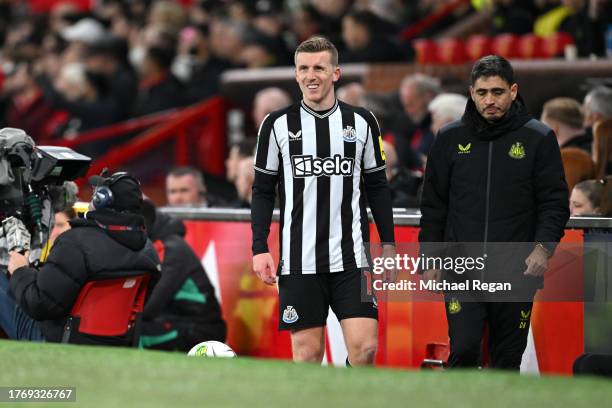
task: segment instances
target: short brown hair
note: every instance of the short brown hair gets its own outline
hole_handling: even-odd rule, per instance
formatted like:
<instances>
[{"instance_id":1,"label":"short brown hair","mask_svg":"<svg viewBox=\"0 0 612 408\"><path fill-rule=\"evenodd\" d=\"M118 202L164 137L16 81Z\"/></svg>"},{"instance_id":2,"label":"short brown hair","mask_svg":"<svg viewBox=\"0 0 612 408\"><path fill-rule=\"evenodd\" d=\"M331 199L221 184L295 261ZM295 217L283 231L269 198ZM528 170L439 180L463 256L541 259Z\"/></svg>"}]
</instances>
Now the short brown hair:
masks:
<instances>
[{"instance_id":1,"label":"short brown hair","mask_svg":"<svg viewBox=\"0 0 612 408\"><path fill-rule=\"evenodd\" d=\"M571 98L563 97L554 98L546 102L543 107L543 116L560 122L574 129L580 129L583 125L584 116L579 102Z\"/></svg>"},{"instance_id":2,"label":"short brown hair","mask_svg":"<svg viewBox=\"0 0 612 408\"><path fill-rule=\"evenodd\" d=\"M331 62L333 66L338 66L338 52L336 47L330 40L325 37L321 36L312 36L306 40L301 43L297 48L294 55L294 61L296 61L298 53L315 53L324 51L328 51L331 55Z\"/></svg>"}]
</instances>

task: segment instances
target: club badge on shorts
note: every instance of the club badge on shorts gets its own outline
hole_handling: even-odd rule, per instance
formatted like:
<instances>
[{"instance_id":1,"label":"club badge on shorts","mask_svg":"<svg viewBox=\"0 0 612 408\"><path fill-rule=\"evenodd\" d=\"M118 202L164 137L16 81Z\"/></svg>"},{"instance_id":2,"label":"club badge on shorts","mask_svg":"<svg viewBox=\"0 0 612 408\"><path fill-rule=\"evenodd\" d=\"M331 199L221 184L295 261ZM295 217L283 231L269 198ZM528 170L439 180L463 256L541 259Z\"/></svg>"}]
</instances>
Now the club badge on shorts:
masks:
<instances>
[{"instance_id":1,"label":"club badge on shorts","mask_svg":"<svg viewBox=\"0 0 612 408\"><path fill-rule=\"evenodd\" d=\"M297 321L299 317L297 311L292 307L294 306L287 306L285 310L283 311L283 315L282 319L285 323L289 324L293 323Z\"/></svg>"}]
</instances>

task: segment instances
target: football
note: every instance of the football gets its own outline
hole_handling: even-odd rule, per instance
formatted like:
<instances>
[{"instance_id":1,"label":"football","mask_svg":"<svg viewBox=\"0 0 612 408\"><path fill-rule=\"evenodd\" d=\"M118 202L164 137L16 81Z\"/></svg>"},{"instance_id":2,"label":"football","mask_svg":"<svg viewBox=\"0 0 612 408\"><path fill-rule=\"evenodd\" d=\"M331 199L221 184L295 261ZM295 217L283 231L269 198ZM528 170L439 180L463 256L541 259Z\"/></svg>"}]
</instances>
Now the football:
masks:
<instances>
[{"instance_id":1,"label":"football","mask_svg":"<svg viewBox=\"0 0 612 408\"><path fill-rule=\"evenodd\" d=\"M237 356L235 352L227 345L221 342L217 341L206 341L196 345L188 352L188 356L207 357L228 357L232 358Z\"/></svg>"}]
</instances>

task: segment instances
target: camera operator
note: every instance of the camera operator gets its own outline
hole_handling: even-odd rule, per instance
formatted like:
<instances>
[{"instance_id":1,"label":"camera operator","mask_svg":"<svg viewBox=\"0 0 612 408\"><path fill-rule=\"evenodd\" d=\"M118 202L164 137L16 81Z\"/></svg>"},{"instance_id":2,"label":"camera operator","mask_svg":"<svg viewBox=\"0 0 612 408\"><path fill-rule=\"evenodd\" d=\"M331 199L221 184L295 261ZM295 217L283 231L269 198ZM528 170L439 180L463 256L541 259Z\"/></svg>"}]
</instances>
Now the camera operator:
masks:
<instances>
[{"instance_id":1,"label":"camera operator","mask_svg":"<svg viewBox=\"0 0 612 408\"><path fill-rule=\"evenodd\" d=\"M92 176L89 181L94 188L90 209L85 218L72 220L70 229L57 238L45 264L39 269L29 266L27 255L11 250L8 267L9 280L6 275L0 273L0 325L11 339L60 342L66 319L80 291L87 281L107 277L133 276L150 273L154 281L159 278L159 259L145 232L144 219L140 214L142 198L139 182L127 173L117 173L107 176L104 172L102 176ZM71 341L88 344L125 345L131 340L124 337L105 337L80 335L71 337Z\"/></svg>"}]
</instances>

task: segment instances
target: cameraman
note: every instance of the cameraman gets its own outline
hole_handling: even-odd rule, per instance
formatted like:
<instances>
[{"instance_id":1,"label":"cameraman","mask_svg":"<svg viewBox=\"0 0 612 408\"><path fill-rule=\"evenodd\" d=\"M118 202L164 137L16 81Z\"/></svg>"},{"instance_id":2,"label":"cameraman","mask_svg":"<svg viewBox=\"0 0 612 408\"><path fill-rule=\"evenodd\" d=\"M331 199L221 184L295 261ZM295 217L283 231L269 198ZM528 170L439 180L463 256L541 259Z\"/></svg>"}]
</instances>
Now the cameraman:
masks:
<instances>
[{"instance_id":1,"label":"cameraman","mask_svg":"<svg viewBox=\"0 0 612 408\"><path fill-rule=\"evenodd\" d=\"M116 173L108 177L94 176L88 180L95 189L86 218L71 221L72 228L57 238L46 262L39 270L29 265L27 256L11 250L8 268L10 282L2 272L0 279L0 325L10 338L23 340L61 342L66 319L80 291L87 281L107 277L133 276L148 273L156 280L159 276L159 259L146 235L143 216L139 215L142 202L142 195L138 181L127 173ZM88 344L125 345L132 340L122 337L83 336L73 336L75 342Z\"/></svg>"}]
</instances>

